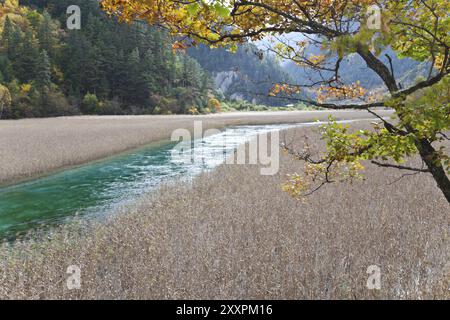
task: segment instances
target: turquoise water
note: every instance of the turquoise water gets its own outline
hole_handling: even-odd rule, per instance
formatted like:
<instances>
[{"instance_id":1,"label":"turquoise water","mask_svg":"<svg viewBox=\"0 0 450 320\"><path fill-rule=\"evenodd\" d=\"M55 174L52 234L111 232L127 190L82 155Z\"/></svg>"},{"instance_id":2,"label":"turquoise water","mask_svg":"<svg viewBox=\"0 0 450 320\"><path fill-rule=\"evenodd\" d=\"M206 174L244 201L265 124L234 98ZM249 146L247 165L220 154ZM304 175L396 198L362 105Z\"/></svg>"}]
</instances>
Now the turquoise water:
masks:
<instances>
[{"instance_id":1,"label":"turquoise water","mask_svg":"<svg viewBox=\"0 0 450 320\"><path fill-rule=\"evenodd\" d=\"M46 225L60 224L77 215L92 217L112 214L119 205L127 203L152 190L162 183L181 178L190 178L205 170L209 170L223 163L225 157L229 155L239 146L258 134L298 126L299 125L275 125L230 127L220 133L196 141L192 152L203 161L185 162L177 160L172 157L172 151L176 144L167 142L141 149L122 155L27 182L0 188L0 237L10 237ZM226 148L222 148L224 137L227 142Z\"/></svg>"}]
</instances>

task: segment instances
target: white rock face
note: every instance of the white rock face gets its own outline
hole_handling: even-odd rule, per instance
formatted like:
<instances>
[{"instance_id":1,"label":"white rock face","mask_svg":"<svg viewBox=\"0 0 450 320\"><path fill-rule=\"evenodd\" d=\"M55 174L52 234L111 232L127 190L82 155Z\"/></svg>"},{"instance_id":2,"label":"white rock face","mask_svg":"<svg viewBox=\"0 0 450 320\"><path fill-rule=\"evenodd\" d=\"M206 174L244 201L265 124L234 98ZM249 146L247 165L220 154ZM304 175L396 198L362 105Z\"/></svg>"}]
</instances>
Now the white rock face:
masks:
<instances>
[{"instance_id":1,"label":"white rock face","mask_svg":"<svg viewBox=\"0 0 450 320\"><path fill-rule=\"evenodd\" d=\"M214 75L214 80L216 87L224 93L226 93L228 89L233 83L233 81L234 81L239 78L239 73L236 71L224 71L218 73Z\"/></svg>"}]
</instances>

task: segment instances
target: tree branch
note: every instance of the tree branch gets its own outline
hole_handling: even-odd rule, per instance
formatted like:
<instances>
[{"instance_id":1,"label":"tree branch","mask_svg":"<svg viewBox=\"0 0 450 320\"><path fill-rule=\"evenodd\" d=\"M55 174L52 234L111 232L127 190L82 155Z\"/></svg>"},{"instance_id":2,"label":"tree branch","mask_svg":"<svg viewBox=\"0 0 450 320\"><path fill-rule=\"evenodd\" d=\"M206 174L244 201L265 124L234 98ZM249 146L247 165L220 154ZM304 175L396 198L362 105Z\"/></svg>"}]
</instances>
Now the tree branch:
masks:
<instances>
[{"instance_id":1,"label":"tree branch","mask_svg":"<svg viewBox=\"0 0 450 320\"><path fill-rule=\"evenodd\" d=\"M428 173L431 171L428 169L423 169L410 167L406 166L390 164L386 163L382 163L374 160L372 160L371 163L376 165L380 167L387 168L395 168L395 169L411 171L422 173Z\"/></svg>"}]
</instances>

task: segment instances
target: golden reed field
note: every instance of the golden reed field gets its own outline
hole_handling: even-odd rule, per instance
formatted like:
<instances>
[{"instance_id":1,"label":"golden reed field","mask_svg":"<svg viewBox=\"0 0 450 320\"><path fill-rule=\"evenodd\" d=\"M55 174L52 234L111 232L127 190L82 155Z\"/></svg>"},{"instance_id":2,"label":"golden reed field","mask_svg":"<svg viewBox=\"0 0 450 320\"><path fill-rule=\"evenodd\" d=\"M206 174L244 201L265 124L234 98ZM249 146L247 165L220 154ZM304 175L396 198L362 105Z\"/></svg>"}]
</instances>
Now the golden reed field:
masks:
<instances>
[{"instance_id":1,"label":"golden reed field","mask_svg":"<svg viewBox=\"0 0 450 320\"><path fill-rule=\"evenodd\" d=\"M303 202L294 200L282 191L281 186L288 173L301 172L302 163L282 154L280 173L274 176L262 176L257 165L223 165L212 172L202 174L189 183L181 182L164 186L157 193L149 194L134 205L126 207L106 222L97 224L75 223L64 226L34 240L25 240L12 245L4 244L0 252L0 298L55 299L106 299L328 299L450 299L450 268L449 205L430 177L418 175L406 177L395 183L401 173L393 169L381 169L367 164L366 181L329 185ZM315 129L290 129L286 137L296 136L296 147L301 148L301 137L309 135L310 144L319 149L323 147ZM68 291L66 270L69 265L78 265L81 271L81 289ZM381 269L381 290L369 290L366 286L368 277L367 268L375 264Z\"/></svg>"},{"instance_id":2,"label":"golden reed field","mask_svg":"<svg viewBox=\"0 0 450 320\"><path fill-rule=\"evenodd\" d=\"M329 114L341 120L367 118L373 118L367 112L349 111L319 112L301 111L297 112L262 112L234 113L199 116L104 116L100 117L94 116L52 118L44 119L27 119L15 121L0 120L0 184L3 184L39 176L53 171L99 159L115 154L123 152L164 139L169 139L174 130L180 128L193 129L193 121L202 121L205 129L211 128L220 129L228 125L308 122L317 120L327 120ZM383 115L390 115L391 111L379 111Z\"/></svg>"}]
</instances>

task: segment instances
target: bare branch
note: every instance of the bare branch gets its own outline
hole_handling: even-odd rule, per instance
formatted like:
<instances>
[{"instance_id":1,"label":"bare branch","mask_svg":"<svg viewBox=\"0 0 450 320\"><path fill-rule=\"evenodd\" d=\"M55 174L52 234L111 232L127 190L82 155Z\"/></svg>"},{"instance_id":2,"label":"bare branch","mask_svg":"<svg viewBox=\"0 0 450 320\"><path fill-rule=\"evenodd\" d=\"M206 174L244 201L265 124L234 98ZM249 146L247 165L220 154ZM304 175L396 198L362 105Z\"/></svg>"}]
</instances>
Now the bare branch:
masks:
<instances>
[{"instance_id":1,"label":"bare branch","mask_svg":"<svg viewBox=\"0 0 450 320\"><path fill-rule=\"evenodd\" d=\"M353 103L348 104L326 103L320 103L314 100L300 98L289 96L272 96L265 94L252 92L248 92L255 95L268 97L276 99L280 99L300 102L317 107L325 109L338 110L354 109L355 110L369 110L370 108L385 107L385 102L377 102L365 104L361 104Z\"/></svg>"},{"instance_id":2,"label":"bare branch","mask_svg":"<svg viewBox=\"0 0 450 320\"><path fill-rule=\"evenodd\" d=\"M412 171L420 173L428 173L431 171L428 169L423 169L410 167L406 166L392 164L377 162L379 161L372 160L371 163L376 165L380 167L387 168L393 168L397 169L402 170Z\"/></svg>"}]
</instances>

